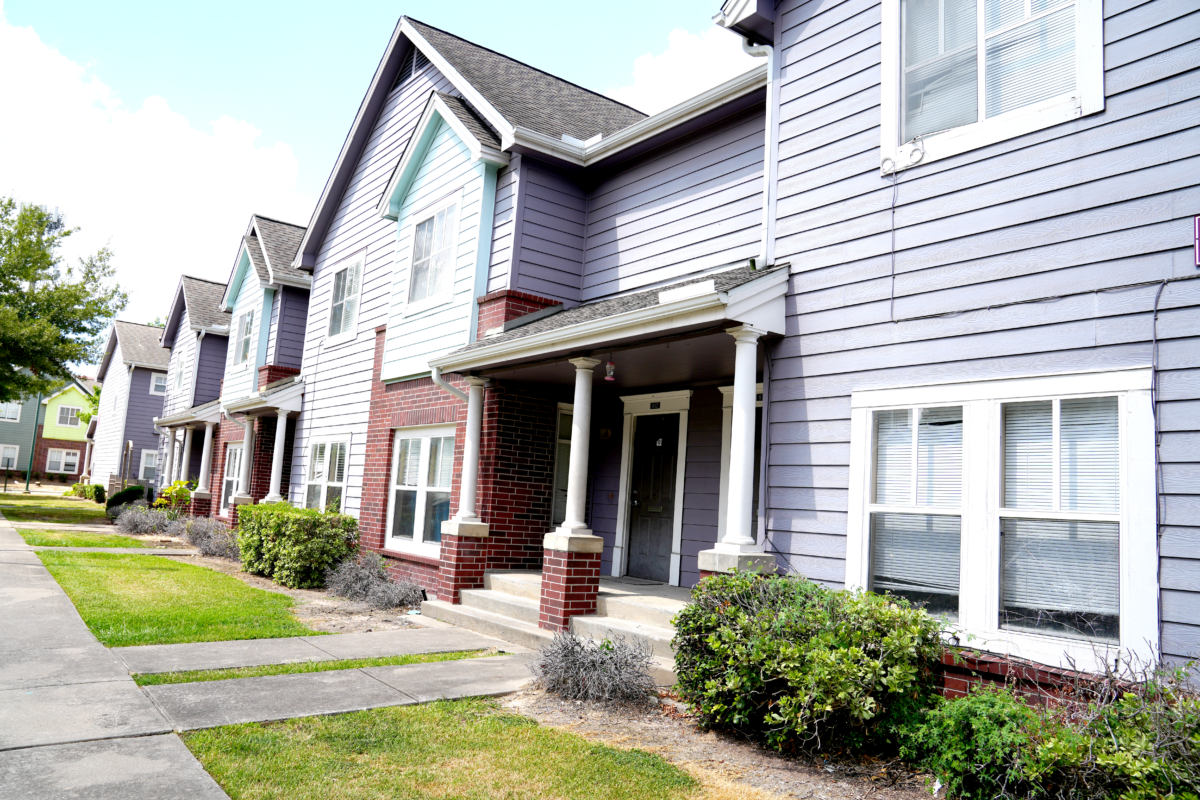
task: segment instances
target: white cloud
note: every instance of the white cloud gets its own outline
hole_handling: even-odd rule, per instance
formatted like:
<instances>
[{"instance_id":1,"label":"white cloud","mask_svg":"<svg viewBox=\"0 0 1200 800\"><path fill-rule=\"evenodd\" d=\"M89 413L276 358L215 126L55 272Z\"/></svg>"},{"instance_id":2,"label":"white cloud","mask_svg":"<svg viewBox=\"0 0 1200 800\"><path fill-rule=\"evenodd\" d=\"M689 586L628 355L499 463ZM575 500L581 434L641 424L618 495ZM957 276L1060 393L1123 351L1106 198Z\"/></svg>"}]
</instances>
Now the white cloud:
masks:
<instances>
[{"instance_id":1,"label":"white cloud","mask_svg":"<svg viewBox=\"0 0 1200 800\"><path fill-rule=\"evenodd\" d=\"M147 97L138 109L130 109L99 77L42 42L33 29L9 26L0 0L0 103L6 121L0 127L0 194L60 209L70 225L82 228L63 249L70 261L107 244L112 248L119 281L131 299L121 318L143 323L165 314L181 272L226 281L251 212L305 224L316 200L297 189L298 162L288 144L260 145L261 132L248 122L223 116L202 130L177 113L160 97Z\"/></svg>"},{"instance_id":2,"label":"white cloud","mask_svg":"<svg viewBox=\"0 0 1200 800\"><path fill-rule=\"evenodd\" d=\"M749 56L741 49L741 38L724 29L713 26L699 35L680 29L670 31L667 48L663 53L639 56L634 63L632 84L607 91L607 96L650 114L655 114L762 64L764 60Z\"/></svg>"}]
</instances>

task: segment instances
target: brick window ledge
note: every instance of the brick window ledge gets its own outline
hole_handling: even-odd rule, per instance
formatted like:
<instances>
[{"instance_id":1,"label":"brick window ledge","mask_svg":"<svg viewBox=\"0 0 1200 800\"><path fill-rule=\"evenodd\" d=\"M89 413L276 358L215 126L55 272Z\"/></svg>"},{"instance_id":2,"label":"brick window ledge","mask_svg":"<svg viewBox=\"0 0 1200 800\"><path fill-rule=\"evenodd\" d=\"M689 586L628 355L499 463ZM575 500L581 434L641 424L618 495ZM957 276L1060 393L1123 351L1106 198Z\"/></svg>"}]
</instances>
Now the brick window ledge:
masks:
<instances>
[{"instance_id":1,"label":"brick window ledge","mask_svg":"<svg viewBox=\"0 0 1200 800\"><path fill-rule=\"evenodd\" d=\"M381 555L387 558L440 568L443 564L440 558L435 558L407 552L394 550L385 548L379 551Z\"/></svg>"}]
</instances>

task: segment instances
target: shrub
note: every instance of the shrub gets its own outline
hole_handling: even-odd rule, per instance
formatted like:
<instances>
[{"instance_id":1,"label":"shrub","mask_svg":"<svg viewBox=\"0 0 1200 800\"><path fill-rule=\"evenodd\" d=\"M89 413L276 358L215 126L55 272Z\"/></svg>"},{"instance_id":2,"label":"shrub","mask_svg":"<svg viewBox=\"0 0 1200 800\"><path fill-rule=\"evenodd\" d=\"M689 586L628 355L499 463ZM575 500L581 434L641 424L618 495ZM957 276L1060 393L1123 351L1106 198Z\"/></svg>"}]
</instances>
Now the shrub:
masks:
<instances>
[{"instance_id":1,"label":"shrub","mask_svg":"<svg viewBox=\"0 0 1200 800\"><path fill-rule=\"evenodd\" d=\"M676 618L676 662L679 693L697 710L704 725L731 728L780 749L820 747L834 742L877 748L888 745L902 727L911 726L936 693L936 666L942 653L941 623L905 602L863 592L831 591L798 576L762 576L755 572L715 575L700 582L692 593L692 602Z\"/></svg>"},{"instance_id":2,"label":"shrub","mask_svg":"<svg viewBox=\"0 0 1200 800\"><path fill-rule=\"evenodd\" d=\"M143 499L145 495L145 488L139 485L133 485L120 490L112 495L106 502L106 508L111 509L117 506L128 504L134 501Z\"/></svg>"},{"instance_id":3,"label":"shrub","mask_svg":"<svg viewBox=\"0 0 1200 800\"><path fill-rule=\"evenodd\" d=\"M323 512L315 509L299 509L284 503L239 506L238 546L243 570L268 577L289 588L316 588L321 586L327 569L342 560L355 549L357 542L357 520L347 515Z\"/></svg>"},{"instance_id":4,"label":"shrub","mask_svg":"<svg viewBox=\"0 0 1200 800\"><path fill-rule=\"evenodd\" d=\"M154 503L155 506L170 514L173 519L178 518L184 511L191 501L191 491L188 481L181 480L174 482L162 489Z\"/></svg>"},{"instance_id":5,"label":"shrub","mask_svg":"<svg viewBox=\"0 0 1200 800\"><path fill-rule=\"evenodd\" d=\"M651 674L652 654L647 644L640 640L629 642L622 638L598 642L567 632L559 632L552 641L540 649L530 668L543 689L569 699L606 703L641 704L648 703L655 684Z\"/></svg>"},{"instance_id":6,"label":"shrub","mask_svg":"<svg viewBox=\"0 0 1200 800\"><path fill-rule=\"evenodd\" d=\"M125 534L153 534L164 533L171 521L165 513L159 510L147 507L144 500L138 500L123 507L116 521L117 527Z\"/></svg>"},{"instance_id":7,"label":"shrub","mask_svg":"<svg viewBox=\"0 0 1200 800\"><path fill-rule=\"evenodd\" d=\"M202 517L180 516L168 525L166 532L170 535L182 538L194 547L203 555L237 560L239 556L237 537L218 520Z\"/></svg>"},{"instance_id":8,"label":"shrub","mask_svg":"<svg viewBox=\"0 0 1200 800\"><path fill-rule=\"evenodd\" d=\"M396 581L388 574L382 557L378 553L361 551L326 571L325 584L330 593L347 599L363 601L373 608L386 609L418 606L422 599L422 591L416 584L405 580Z\"/></svg>"}]
</instances>

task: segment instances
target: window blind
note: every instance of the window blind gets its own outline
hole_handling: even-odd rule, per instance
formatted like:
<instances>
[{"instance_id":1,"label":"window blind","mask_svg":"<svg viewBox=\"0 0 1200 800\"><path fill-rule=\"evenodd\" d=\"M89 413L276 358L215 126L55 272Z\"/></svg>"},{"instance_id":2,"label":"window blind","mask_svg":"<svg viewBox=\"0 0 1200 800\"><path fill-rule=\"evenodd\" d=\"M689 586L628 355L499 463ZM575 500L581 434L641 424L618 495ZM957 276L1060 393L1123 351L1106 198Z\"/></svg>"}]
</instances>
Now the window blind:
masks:
<instances>
[{"instance_id":1,"label":"window blind","mask_svg":"<svg viewBox=\"0 0 1200 800\"><path fill-rule=\"evenodd\" d=\"M907 141L919 136L978 121L976 0L905 0L903 7L904 93L905 102L903 139Z\"/></svg>"},{"instance_id":2,"label":"window blind","mask_svg":"<svg viewBox=\"0 0 1200 800\"><path fill-rule=\"evenodd\" d=\"M924 408L919 410L917 465L917 505L928 506L955 507L961 505L962 473L962 425L963 419L961 406L960 407Z\"/></svg>"},{"instance_id":3,"label":"window blind","mask_svg":"<svg viewBox=\"0 0 1200 800\"><path fill-rule=\"evenodd\" d=\"M1116 396L1080 399L1062 400L1060 407L1060 508L1064 510L1118 514L1120 506L1118 402Z\"/></svg>"},{"instance_id":4,"label":"window blind","mask_svg":"<svg viewBox=\"0 0 1200 800\"><path fill-rule=\"evenodd\" d=\"M430 439L430 451L427 486L438 488L449 488L451 484L451 477L453 461L454 437L438 437Z\"/></svg>"},{"instance_id":5,"label":"window blind","mask_svg":"<svg viewBox=\"0 0 1200 800\"><path fill-rule=\"evenodd\" d=\"M1009 111L1031 105L1042 100L1072 92L1075 88L1076 74L1074 5L1033 20L1026 24L987 39L985 50L985 80L986 116L990 118Z\"/></svg>"},{"instance_id":6,"label":"window blind","mask_svg":"<svg viewBox=\"0 0 1200 800\"><path fill-rule=\"evenodd\" d=\"M396 485L414 487L419 484L419 467L422 439L401 439L396 476Z\"/></svg>"},{"instance_id":7,"label":"window blind","mask_svg":"<svg viewBox=\"0 0 1200 800\"><path fill-rule=\"evenodd\" d=\"M957 616L960 576L961 518L956 516L884 513L874 513L872 517L872 591L886 591L926 604L932 612Z\"/></svg>"},{"instance_id":8,"label":"window blind","mask_svg":"<svg viewBox=\"0 0 1200 800\"><path fill-rule=\"evenodd\" d=\"M329 335L334 336L350 330L355 320L355 316L361 267L358 262L335 274L333 284L330 317Z\"/></svg>"},{"instance_id":9,"label":"window blind","mask_svg":"<svg viewBox=\"0 0 1200 800\"><path fill-rule=\"evenodd\" d=\"M875 502L879 504L902 505L911 505L912 436L911 409L877 411L875 415L876 466L875 487Z\"/></svg>"},{"instance_id":10,"label":"window blind","mask_svg":"<svg viewBox=\"0 0 1200 800\"><path fill-rule=\"evenodd\" d=\"M1004 507L1015 509L1048 509L1052 508L1053 473L1053 401L1037 401L1005 404L1003 413L1004 477Z\"/></svg>"}]
</instances>

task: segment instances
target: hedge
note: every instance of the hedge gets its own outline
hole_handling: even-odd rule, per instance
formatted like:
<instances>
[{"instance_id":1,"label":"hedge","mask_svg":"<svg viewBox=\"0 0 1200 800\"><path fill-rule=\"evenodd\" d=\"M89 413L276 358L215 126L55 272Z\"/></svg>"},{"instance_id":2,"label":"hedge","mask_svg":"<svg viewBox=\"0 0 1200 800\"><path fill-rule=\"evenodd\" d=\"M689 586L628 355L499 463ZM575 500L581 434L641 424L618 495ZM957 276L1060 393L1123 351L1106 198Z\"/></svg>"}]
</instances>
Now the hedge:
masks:
<instances>
[{"instance_id":1,"label":"hedge","mask_svg":"<svg viewBox=\"0 0 1200 800\"><path fill-rule=\"evenodd\" d=\"M237 537L243 571L268 577L289 588L317 588L323 586L326 570L346 557L357 547L357 521L348 515L296 508L287 503L239 505Z\"/></svg>"}]
</instances>

